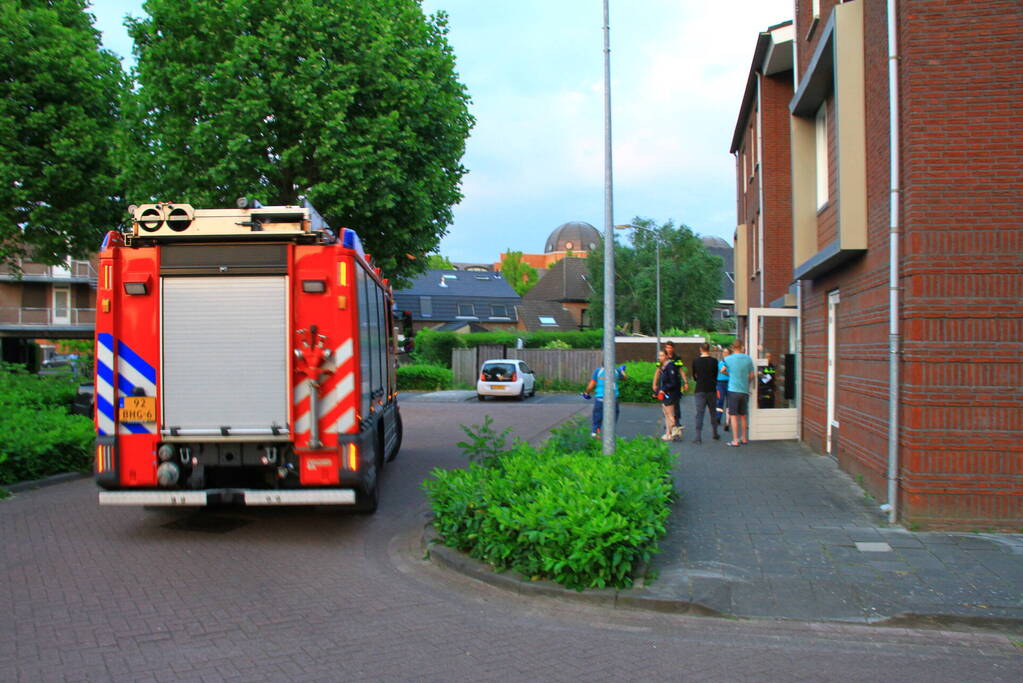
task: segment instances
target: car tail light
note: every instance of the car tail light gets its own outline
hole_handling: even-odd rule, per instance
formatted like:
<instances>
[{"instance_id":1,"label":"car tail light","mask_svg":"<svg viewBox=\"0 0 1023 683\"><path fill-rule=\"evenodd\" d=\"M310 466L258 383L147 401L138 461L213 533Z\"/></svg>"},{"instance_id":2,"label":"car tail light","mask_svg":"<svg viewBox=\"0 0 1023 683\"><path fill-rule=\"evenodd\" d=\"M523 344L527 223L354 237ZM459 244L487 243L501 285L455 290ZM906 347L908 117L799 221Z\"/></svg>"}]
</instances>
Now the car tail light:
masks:
<instances>
[{"instance_id":1,"label":"car tail light","mask_svg":"<svg viewBox=\"0 0 1023 683\"><path fill-rule=\"evenodd\" d=\"M486 379L484 373L481 372L480 375L480 381L485 381Z\"/></svg>"},{"instance_id":2,"label":"car tail light","mask_svg":"<svg viewBox=\"0 0 1023 683\"><path fill-rule=\"evenodd\" d=\"M518 381L517 380L517 373L513 373L511 376L509 381L512 382Z\"/></svg>"}]
</instances>

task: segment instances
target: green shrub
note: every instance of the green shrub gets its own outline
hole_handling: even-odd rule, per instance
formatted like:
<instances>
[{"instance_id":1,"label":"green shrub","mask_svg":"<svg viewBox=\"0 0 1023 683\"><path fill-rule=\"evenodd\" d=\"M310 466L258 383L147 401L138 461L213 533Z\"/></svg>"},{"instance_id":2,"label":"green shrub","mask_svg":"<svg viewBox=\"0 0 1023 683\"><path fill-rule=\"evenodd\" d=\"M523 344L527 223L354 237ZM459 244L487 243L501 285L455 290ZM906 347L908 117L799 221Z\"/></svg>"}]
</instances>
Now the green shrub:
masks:
<instances>
[{"instance_id":1,"label":"green shrub","mask_svg":"<svg viewBox=\"0 0 1023 683\"><path fill-rule=\"evenodd\" d=\"M397 389L409 391L422 390L439 390L451 388L454 375L450 369L434 365L408 365L397 368Z\"/></svg>"},{"instance_id":2,"label":"green shrub","mask_svg":"<svg viewBox=\"0 0 1023 683\"><path fill-rule=\"evenodd\" d=\"M563 341L559 339L555 339L548 342L539 348L546 349L557 349L565 350L573 348L568 343Z\"/></svg>"},{"instance_id":3,"label":"green shrub","mask_svg":"<svg viewBox=\"0 0 1023 683\"><path fill-rule=\"evenodd\" d=\"M499 345L514 348L522 338L524 348L559 348L596 349L602 346L602 330L519 332L491 332L463 334L425 329L416 333L413 357L416 363L450 367L452 349ZM555 347L547 346L553 343L559 344Z\"/></svg>"},{"instance_id":4,"label":"green shrub","mask_svg":"<svg viewBox=\"0 0 1023 683\"><path fill-rule=\"evenodd\" d=\"M638 562L646 562L657 550L657 540L663 537L673 491L670 474L673 458L666 444L650 436L618 441L615 456L602 456L598 442L586 436L586 428L578 422L556 433L540 450L519 441L509 450L487 460L486 466L473 463L466 469L433 471L433 479L423 483L435 516L434 524L444 543L503 570L512 569L532 579L547 578L579 590L590 587L629 587L632 582L631 573Z\"/></svg>"},{"instance_id":5,"label":"green shrub","mask_svg":"<svg viewBox=\"0 0 1023 683\"><path fill-rule=\"evenodd\" d=\"M581 393L585 388L586 384L564 379L547 377L537 377L536 391L544 393Z\"/></svg>"},{"instance_id":6,"label":"green shrub","mask_svg":"<svg viewBox=\"0 0 1023 683\"><path fill-rule=\"evenodd\" d=\"M91 419L69 413L76 391L76 381L70 376L40 376L27 373L22 366L0 364L0 431L3 435L0 445L0 485L35 479L68 471L87 471L91 468L94 428Z\"/></svg>"},{"instance_id":7,"label":"green shrub","mask_svg":"<svg viewBox=\"0 0 1023 683\"><path fill-rule=\"evenodd\" d=\"M463 338L468 335L424 329L416 333L414 341L414 349L412 353L412 357L416 364L423 365L439 366L450 369L451 364L452 348L465 348Z\"/></svg>"}]
</instances>

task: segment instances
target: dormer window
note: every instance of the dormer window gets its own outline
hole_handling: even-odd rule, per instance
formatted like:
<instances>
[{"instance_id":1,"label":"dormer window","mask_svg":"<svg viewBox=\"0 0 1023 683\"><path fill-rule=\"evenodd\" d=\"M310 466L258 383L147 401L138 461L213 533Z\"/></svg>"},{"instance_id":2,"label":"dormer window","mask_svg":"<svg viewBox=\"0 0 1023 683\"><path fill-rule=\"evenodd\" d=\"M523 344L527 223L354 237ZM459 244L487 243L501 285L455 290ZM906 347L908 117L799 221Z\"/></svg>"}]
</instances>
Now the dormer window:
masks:
<instances>
[{"instance_id":1,"label":"dormer window","mask_svg":"<svg viewBox=\"0 0 1023 683\"><path fill-rule=\"evenodd\" d=\"M475 312L474 305L470 303L457 303L457 317L475 317Z\"/></svg>"}]
</instances>

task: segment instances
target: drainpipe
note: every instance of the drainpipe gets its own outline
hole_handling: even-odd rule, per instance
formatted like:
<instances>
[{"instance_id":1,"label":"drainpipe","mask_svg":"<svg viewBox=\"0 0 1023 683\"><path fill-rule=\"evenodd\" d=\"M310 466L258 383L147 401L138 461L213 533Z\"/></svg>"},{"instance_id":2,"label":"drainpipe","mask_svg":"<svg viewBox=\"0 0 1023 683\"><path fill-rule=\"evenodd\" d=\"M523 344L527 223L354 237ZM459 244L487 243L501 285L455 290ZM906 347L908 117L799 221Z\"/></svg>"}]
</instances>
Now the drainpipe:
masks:
<instances>
[{"instance_id":1,"label":"drainpipe","mask_svg":"<svg viewBox=\"0 0 1023 683\"><path fill-rule=\"evenodd\" d=\"M899 404L900 400L899 367L901 339L899 321L899 295L900 181L899 108L897 30L897 0L887 0L887 22L889 57L890 174L889 297L889 380L888 479L887 503L881 508L887 511L890 524L898 520L899 436Z\"/></svg>"},{"instance_id":2,"label":"drainpipe","mask_svg":"<svg viewBox=\"0 0 1023 683\"><path fill-rule=\"evenodd\" d=\"M760 167L757 171L758 185L758 243L757 276L759 281L760 297L760 307L765 307L764 246L764 166L762 136L762 110L763 106L762 99L761 84L763 75L758 70L757 75L757 161ZM760 334L761 344L763 339L763 331L761 326ZM752 350L756 359L756 350Z\"/></svg>"}]
</instances>

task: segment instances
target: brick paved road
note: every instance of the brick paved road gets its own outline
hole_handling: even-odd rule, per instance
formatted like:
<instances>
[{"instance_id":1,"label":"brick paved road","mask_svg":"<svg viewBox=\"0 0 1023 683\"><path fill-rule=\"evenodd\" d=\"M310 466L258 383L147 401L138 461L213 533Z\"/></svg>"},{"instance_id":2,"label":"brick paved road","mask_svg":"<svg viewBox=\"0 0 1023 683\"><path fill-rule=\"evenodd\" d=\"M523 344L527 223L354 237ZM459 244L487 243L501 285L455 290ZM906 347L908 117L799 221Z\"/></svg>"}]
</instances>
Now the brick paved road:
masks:
<instances>
[{"instance_id":1,"label":"brick paved road","mask_svg":"<svg viewBox=\"0 0 1023 683\"><path fill-rule=\"evenodd\" d=\"M463 461L451 444L463 437L457 425L479 423L487 413L532 439L579 408L578 403L527 402L523 404L416 402L405 405L406 446L386 473L380 510L373 518L304 510L239 510L169 514L96 506L96 488L87 479L20 494L0 505L0 680L150 680L154 681L285 680L835 680L892 678L902 680L1018 680L1023 669L1023 652L1002 635L769 622L740 622L605 610L566 603L526 600L445 572L422 560L418 540L426 509L419 484L432 468L456 466Z\"/></svg>"}]
</instances>

